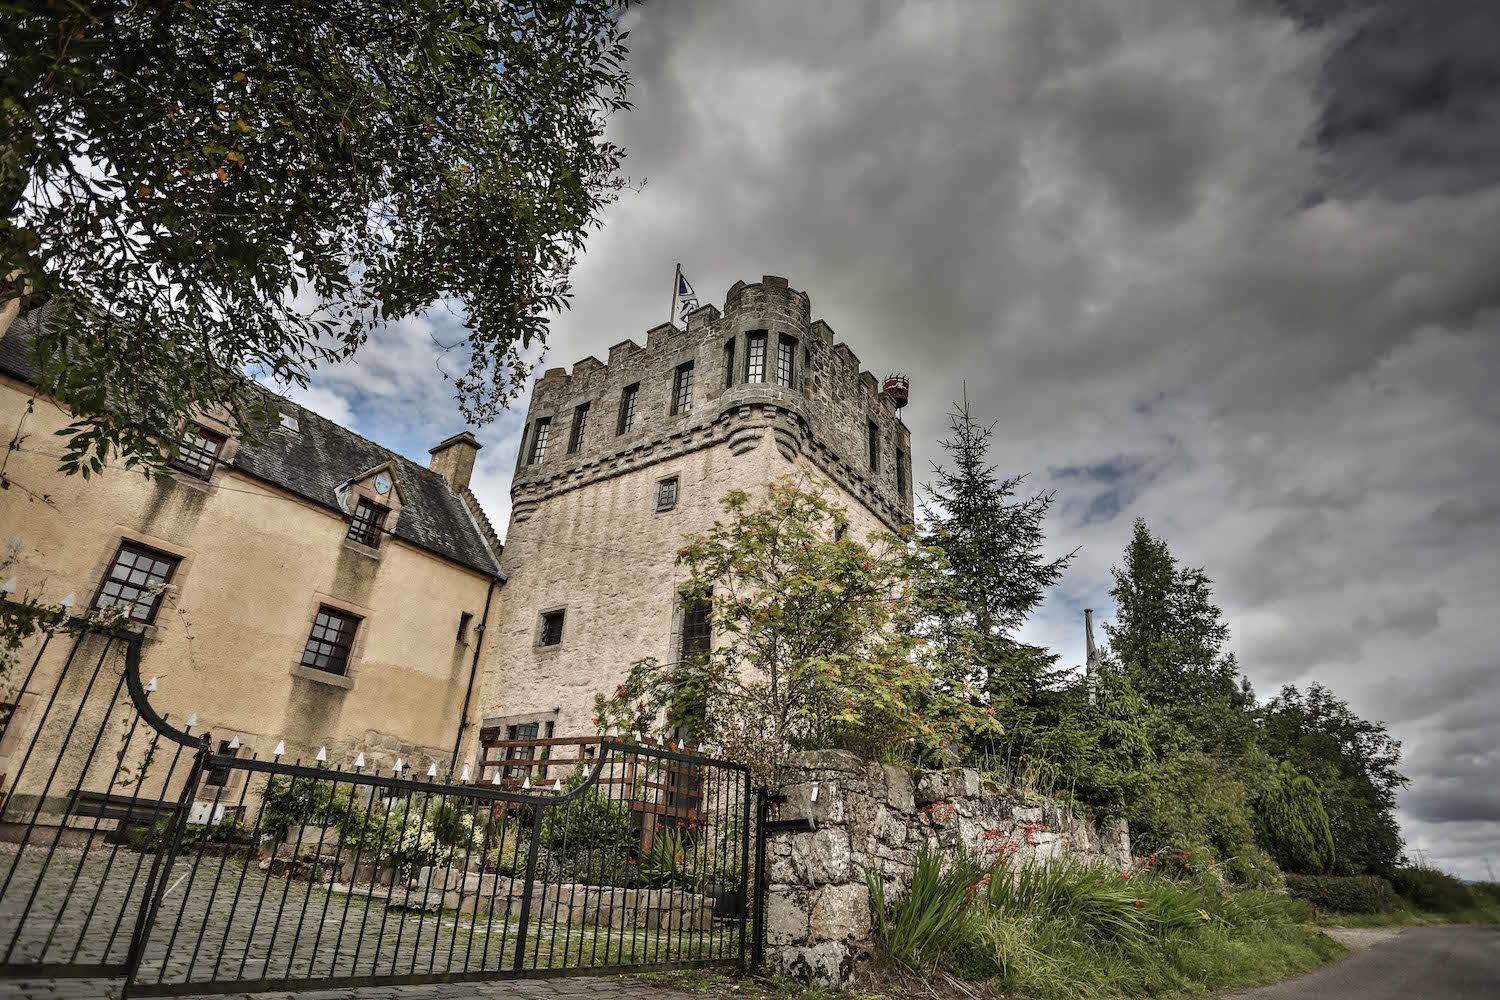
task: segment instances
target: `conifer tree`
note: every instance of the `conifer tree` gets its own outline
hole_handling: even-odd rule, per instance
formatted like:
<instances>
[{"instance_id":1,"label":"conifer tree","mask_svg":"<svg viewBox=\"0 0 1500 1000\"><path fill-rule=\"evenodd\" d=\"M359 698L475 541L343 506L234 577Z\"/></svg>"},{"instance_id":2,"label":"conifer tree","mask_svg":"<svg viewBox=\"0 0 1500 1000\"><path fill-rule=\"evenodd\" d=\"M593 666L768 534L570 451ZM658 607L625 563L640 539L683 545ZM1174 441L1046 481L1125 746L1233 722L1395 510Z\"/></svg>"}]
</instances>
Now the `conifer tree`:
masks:
<instances>
[{"instance_id":1,"label":"conifer tree","mask_svg":"<svg viewBox=\"0 0 1500 1000\"><path fill-rule=\"evenodd\" d=\"M1261 839L1283 870L1300 874L1315 875L1327 873L1334 867L1335 847L1328 816L1316 785L1287 761L1281 761L1277 768L1275 778L1257 804L1256 814L1261 828Z\"/></svg>"}]
</instances>

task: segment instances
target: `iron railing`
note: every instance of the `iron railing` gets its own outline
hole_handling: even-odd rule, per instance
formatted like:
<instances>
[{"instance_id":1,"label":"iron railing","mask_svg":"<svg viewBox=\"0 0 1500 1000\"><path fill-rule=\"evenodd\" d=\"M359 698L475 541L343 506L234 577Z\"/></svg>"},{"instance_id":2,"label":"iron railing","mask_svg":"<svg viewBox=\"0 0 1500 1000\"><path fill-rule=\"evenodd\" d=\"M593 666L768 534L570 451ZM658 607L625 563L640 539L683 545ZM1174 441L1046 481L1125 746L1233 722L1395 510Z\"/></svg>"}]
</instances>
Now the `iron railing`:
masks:
<instances>
[{"instance_id":1,"label":"iron railing","mask_svg":"<svg viewBox=\"0 0 1500 1000\"><path fill-rule=\"evenodd\" d=\"M153 683L141 682L139 637L80 630L43 638L0 732L6 783L0 814L0 977L121 976L130 995L295 989L632 971L693 965L745 965L759 921L752 837L760 812L746 767L710 757L599 739L587 759L551 763L529 790L507 789L507 772L444 766L444 761L373 769L361 755L334 767L323 750L310 762L238 747L222 753L193 718L179 728L151 706Z\"/></svg>"}]
</instances>

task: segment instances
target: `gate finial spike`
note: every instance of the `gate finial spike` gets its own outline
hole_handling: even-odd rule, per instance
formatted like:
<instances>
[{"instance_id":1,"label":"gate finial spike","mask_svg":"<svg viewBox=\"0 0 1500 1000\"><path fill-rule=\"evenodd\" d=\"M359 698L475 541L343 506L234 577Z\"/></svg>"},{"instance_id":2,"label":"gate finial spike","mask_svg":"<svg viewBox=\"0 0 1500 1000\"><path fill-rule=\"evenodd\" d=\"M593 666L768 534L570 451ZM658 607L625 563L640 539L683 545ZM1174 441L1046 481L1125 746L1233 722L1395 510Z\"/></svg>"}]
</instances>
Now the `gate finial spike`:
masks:
<instances>
[{"instance_id":1,"label":"gate finial spike","mask_svg":"<svg viewBox=\"0 0 1500 1000\"><path fill-rule=\"evenodd\" d=\"M144 687L144 692L148 694L153 693L157 690L157 676L152 676Z\"/></svg>"},{"instance_id":2,"label":"gate finial spike","mask_svg":"<svg viewBox=\"0 0 1500 1000\"><path fill-rule=\"evenodd\" d=\"M467 764L463 766L460 777L460 783L468 783L470 780L471 774L469 766Z\"/></svg>"},{"instance_id":3,"label":"gate finial spike","mask_svg":"<svg viewBox=\"0 0 1500 1000\"><path fill-rule=\"evenodd\" d=\"M364 753L361 750L357 755L353 766L357 769L361 769L366 766L366 761Z\"/></svg>"},{"instance_id":4,"label":"gate finial spike","mask_svg":"<svg viewBox=\"0 0 1500 1000\"><path fill-rule=\"evenodd\" d=\"M191 728L198 724L198 715L196 712L191 714L186 721L186 727Z\"/></svg>"},{"instance_id":5,"label":"gate finial spike","mask_svg":"<svg viewBox=\"0 0 1500 1000\"><path fill-rule=\"evenodd\" d=\"M402 759L398 757L393 766L393 770L398 777L404 766Z\"/></svg>"},{"instance_id":6,"label":"gate finial spike","mask_svg":"<svg viewBox=\"0 0 1500 1000\"><path fill-rule=\"evenodd\" d=\"M494 785L499 786L502 784L501 770L497 767L492 781Z\"/></svg>"},{"instance_id":7,"label":"gate finial spike","mask_svg":"<svg viewBox=\"0 0 1500 1000\"><path fill-rule=\"evenodd\" d=\"M65 596L60 603L61 607L68 609L72 607L76 600L76 595L71 592Z\"/></svg>"},{"instance_id":8,"label":"gate finial spike","mask_svg":"<svg viewBox=\"0 0 1500 1000\"><path fill-rule=\"evenodd\" d=\"M12 576L0 585L0 593L8 596L16 593L18 582L17 577Z\"/></svg>"},{"instance_id":9,"label":"gate finial spike","mask_svg":"<svg viewBox=\"0 0 1500 1000\"><path fill-rule=\"evenodd\" d=\"M437 766L434 760L430 765L427 771L427 777L431 778L435 778L437 774Z\"/></svg>"},{"instance_id":10,"label":"gate finial spike","mask_svg":"<svg viewBox=\"0 0 1500 1000\"><path fill-rule=\"evenodd\" d=\"M315 760L319 763L326 763L328 756L326 744L320 748L316 755Z\"/></svg>"},{"instance_id":11,"label":"gate finial spike","mask_svg":"<svg viewBox=\"0 0 1500 1000\"><path fill-rule=\"evenodd\" d=\"M233 737L227 745L227 749L231 752L237 751L241 745L237 737Z\"/></svg>"},{"instance_id":12,"label":"gate finial spike","mask_svg":"<svg viewBox=\"0 0 1500 1000\"><path fill-rule=\"evenodd\" d=\"M560 778L555 778L553 785L551 790L555 793L561 793L563 790L560 782Z\"/></svg>"},{"instance_id":13,"label":"gate finial spike","mask_svg":"<svg viewBox=\"0 0 1500 1000\"><path fill-rule=\"evenodd\" d=\"M523 781L522 790L530 790L532 787L529 777L527 774Z\"/></svg>"},{"instance_id":14,"label":"gate finial spike","mask_svg":"<svg viewBox=\"0 0 1500 1000\"><path fill-rule=\"evenodd\" d=\"M274 750L274 756L279 758L285 755L286 750L284 740L279 740Z\"/></svg>"}]
</instances>

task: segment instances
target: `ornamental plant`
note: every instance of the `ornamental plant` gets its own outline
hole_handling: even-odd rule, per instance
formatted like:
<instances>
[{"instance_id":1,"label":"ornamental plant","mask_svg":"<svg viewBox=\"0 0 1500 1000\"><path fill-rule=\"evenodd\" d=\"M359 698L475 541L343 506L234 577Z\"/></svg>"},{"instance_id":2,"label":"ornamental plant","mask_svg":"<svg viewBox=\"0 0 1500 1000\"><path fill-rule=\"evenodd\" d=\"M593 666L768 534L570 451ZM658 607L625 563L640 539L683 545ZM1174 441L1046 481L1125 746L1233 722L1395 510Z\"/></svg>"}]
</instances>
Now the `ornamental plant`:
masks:
<instances>
[{"instance_id":1,"label":"ornamental plant","mask_svg":"<svg viewBox=\"0 0 1500 1000\"><path fill-rule=\"evenodd\" d=\"M687 727L699 740L769 779L789 752L838 747L875 759L950 759L960 737L995 730L996 724L968 681L968 670L924 638L922 626L939 602L950 601L941 552L917 542L912 533L875 532L860 540L850 532L847 511L829 498L818 483L788 477L771 484L758 496L736 489L722 499L723 517L680 549L677 563L685 572L684 601L710 601L714 648L707 655L668 663L649 658L634 663L614 694L597 698L597 721L602 731L664 736Z\"/></svg>"}]
</instances>

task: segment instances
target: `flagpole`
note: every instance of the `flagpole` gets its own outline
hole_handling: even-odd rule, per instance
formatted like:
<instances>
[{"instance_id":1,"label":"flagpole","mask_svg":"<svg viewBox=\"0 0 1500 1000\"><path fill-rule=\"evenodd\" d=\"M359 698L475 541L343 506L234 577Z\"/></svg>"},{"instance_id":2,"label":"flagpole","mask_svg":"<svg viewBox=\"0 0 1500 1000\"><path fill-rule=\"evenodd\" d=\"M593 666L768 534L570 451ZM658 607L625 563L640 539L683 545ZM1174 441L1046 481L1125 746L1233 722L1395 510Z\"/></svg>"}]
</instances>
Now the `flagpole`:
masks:
<instances>
[{"instance_id":1,"label":"flagpole","mask_svg":"<svg viewBox=\"0 0 1500 1000\"><path fill-rule=\"evenodd\" d=\"M671 299L669 307L669 323L675 327L675 317L677 306L680 283L680 262L677 262L674 273L672 288Z\"/></svg>"}]
</instances>

